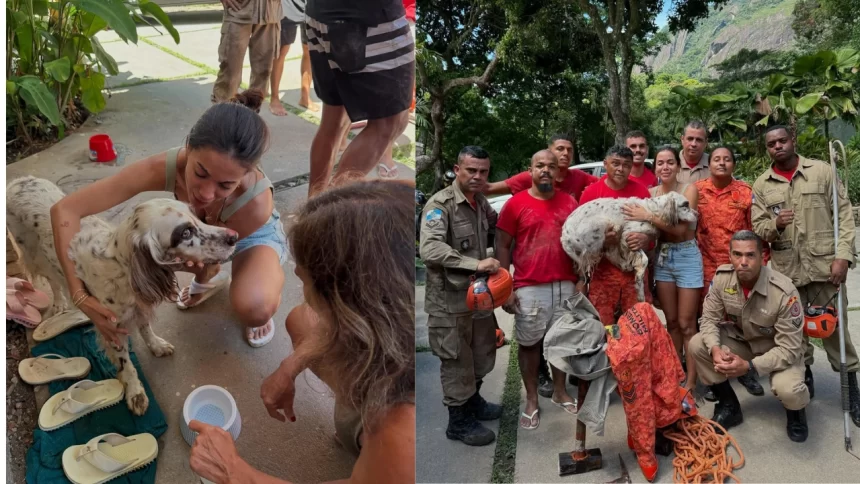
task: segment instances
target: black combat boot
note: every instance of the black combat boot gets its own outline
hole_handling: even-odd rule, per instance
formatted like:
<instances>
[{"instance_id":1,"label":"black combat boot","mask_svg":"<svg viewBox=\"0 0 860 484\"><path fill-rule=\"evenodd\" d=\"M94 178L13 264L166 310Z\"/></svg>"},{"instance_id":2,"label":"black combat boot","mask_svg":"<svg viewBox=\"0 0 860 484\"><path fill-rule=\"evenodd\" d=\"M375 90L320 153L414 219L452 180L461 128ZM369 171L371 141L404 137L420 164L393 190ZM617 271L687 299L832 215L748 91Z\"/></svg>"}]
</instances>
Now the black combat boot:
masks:
<instances>
[{"instance_id":1,"label":"black combat boot","mask_svg":"<svg viewBox=\"0 0 860 484\"><path fill-rule=\"evenodd\" d=\"M814 398L814 381L812 371L810 366L806 364L805 376L804 381L807 387L808 387L810 399Z\"/></svg>"},{"instance_id":2,"label":"black combat boot","mask_svg":"<svg viewBox=\"0 0 860 484\"><path fill-rule=\"evenodd\" d=\"M554 392L553 383L546 361L541 357L538 375L538 394L543 397L547 398L551 398Z\"/></svg>"},{"instance_id":3,"label":"black combat boot","mask_svg":"<svg viewBox=\"0 0 860 484\"><path fill-rule=\"evenodd\" d=\"M503 410L501 405L489 403L479 394L483 381L479 379L476 383L476 393L469 399L465 405L469 411L477 420L484 421L495 420L500 418Z\"/></svg>"},{"instance_id":4,"label":"black combat boot","mask_svg":"<svg viewBox=\"0 0 860 484\"><path fill-rule=\"evenodd\" d=\"M856 426L860 427L860 387L858 389L857 372L850 372L846 375L848 376L849 394L849 413L853 422Z\"/></svg>"},{"instance_id":5,"label":"black combat boot","mask_svg":"<svg viewBox=\"0 0 860 484\"><path fill-rule=\"evenodd\" d=\"M474 446L482 446L490 444L495 440L495 436L494 432L480 424L465 405L461 406L449 406L449 423L446 432L447 438L454 440L459 440L467 445Z\"/></svg>"},{"instance_id":6,"label":"black combat boot","mask_svg":"<svg viewBox=\"0 0 860 484\"><path fill-rule=\"evenodd\" d=\"M806 417L805 409L797 410L790 410L786 409L787 419L787 433L790 440L800 443L806 441L808 436L808 427Z\"/></svg>"},{"instance_id":7,"label":"black combat boot","mask_svg":"<svg viewBox=\"0 0 860 484\"><path fill-rule=\"evenodd\" d=\"M725 382L710 386L718 401L717 402L712 420L713 420L727 430L742 423L743 417L738 399L729 381L727 379ZM720 429L716 429L717 433L722 433Z\"/></svg>"},{"instance_id":8,"label":"black combat boot","mask_svg":"<svg viewBox=\"0 0 860 484\"><path fill-rule=\"evenodd\" d=\"M758 381L754 372L750 371L748 373L738 377L738 381L744 386L749 393L755 396L761 396L765 394L763 388Z\"/></svg>"}]
</instances>

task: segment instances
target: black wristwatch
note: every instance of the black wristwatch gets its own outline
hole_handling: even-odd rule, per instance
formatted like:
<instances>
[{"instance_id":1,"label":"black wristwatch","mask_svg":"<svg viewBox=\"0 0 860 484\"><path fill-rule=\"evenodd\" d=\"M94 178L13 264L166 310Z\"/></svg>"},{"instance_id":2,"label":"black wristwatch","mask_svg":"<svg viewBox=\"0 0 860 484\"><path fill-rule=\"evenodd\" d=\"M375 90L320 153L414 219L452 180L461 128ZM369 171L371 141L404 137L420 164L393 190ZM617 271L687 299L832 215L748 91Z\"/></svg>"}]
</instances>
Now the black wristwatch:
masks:
<instances>
[{"instance_id":1,"label":"black wristwatch","mask_svg":"<svg viewBox=\"0 0 860 484\"><path fill-rule=\"evenodd\" d=\"M754 372L755 370L754 366L753 365L752 360L749 360L748 362L749 368L749 372Z\"/></svg>"}]
</instances>

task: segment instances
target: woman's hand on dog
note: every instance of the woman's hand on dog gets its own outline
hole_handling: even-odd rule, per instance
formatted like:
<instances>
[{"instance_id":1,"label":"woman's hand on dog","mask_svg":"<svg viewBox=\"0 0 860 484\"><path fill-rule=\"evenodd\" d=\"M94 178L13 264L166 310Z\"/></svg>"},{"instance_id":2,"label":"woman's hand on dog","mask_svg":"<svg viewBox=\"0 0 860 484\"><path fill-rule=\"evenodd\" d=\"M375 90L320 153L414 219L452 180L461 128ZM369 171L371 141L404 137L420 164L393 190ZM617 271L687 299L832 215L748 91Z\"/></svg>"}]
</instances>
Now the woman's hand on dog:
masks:
<instances>
[{"instance_id":1,"label":"woman's hand on dog","mask_svg":"<svg viewBox=\"0 0 860 484\"><path fill-rule=\"evenodd\" d=\"M627 204L622 207L622 212L625 216L625 219L629 221L635 221L646 222L650 221L652 215L650 211L643 206L638 204Z\"/></svg>"},{"instance_id":2,"label":"woman's hand on dog","mask_svg":"<svg viewBox=\"0 0 860 484\"><path fill-rule=\"evenodd\" d=\"M268 412L271 417L283 422L288 418L294 423L296 419L293 410L293 403L295 395L295 381L296 375L287 369L289 366L288 359L271 375L264 380L261 389L261 397ZM283 414L279 413L283 410Z\"/></svg>"},{"instance_id":3,"label":"woman's hand on dog","mask_svg":"<svg viewBox=\"0 0 860 484\"><path fill-rule=\"evenodd\" d=\"M103 337L109 342L118 347L122 347L121 338L129 334L128 330L118 327L117 323L117 319L113 312L104 306L93 296L89 296L80 304L79 309L88 316Z\"/></svg>"}]
</instances>

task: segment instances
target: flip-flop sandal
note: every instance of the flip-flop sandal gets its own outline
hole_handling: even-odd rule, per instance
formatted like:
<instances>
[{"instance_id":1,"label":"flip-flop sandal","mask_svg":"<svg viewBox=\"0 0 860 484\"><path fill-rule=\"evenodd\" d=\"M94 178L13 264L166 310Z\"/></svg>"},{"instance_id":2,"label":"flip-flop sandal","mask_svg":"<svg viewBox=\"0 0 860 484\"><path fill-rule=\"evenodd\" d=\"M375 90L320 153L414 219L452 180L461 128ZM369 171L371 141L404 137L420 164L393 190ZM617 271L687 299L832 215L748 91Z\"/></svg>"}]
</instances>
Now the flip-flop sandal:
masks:
<instances>
[{"instance_id":1,"label":"flip-flop sandal","mask_svg":"<svg viewBox=\"0 0 860 484\"><path fill-rule=\"evenodd\" d=\"M83 378L90 372L91 365L88 359L81 357L66 358L60 355L54 354L45 354L34 358L28 358L19 362L18 369L19 374L22 380L31 385L42 385L53 381Z\"/></svg>"},{"instance_id":2,"label":"flip-flop sandal","mask_svg":"<svg viewBox=\"0 0 860 484\"><path fill-rule=\"evenodd\" d=\"M42 408L39 415L39 427L45 431L52 431L64 426L88 414L116 404L122 401L124 393L123 383L116 379L108 379L97 382L90 380L83 380L74 384L66 390L58 393L49 398Z\"/></svg>"},{"instance_id":3,"label":"flip-flop sandal","mask_svg":"<svg viewBox=\"0 0 860 484\"><path fill-rule=\"evenodd\" d=\"M387 179L393 179L398 177L398 169L396 163L394 167L389 169L384 163L379 163L377 169L377 173L380 178Z\"/></svg>"},{"instance_id":4,"label":"flip-flop sandal","mask_svg":"<svg viewBox=\"0 0 860 484\"><path fill-rule=\"evenodd\" d=\"M25 296L19 291L12 289L7 289L6 310L6 318L14 321L28 328L33 329L37 327L42 320L42 316L38 309L29 304Z\"/></svg>"},{"instance_id":5,"label":"flip-flop sandal","mask_svg":"<svg viewBox=\"0 0 860 484\"><path fill-rule=\"evenodd\" d=\"M191 282L187 289L188 297L199 294L204 294L201 298L191 305L187 305L182 302L182 295L186 290L181 291L179 298L176 303L179 309L184 310L198 306L208 299L213 296L231 282L231 273L223 270L217 274L207 283L198 283L195 277Z\"/></svg>"},{"instance_id":6,"label":"flip-flop sandal","mask_svg":"<svg viewBox=\"0 0 860 484\"><path fill-rule=\"evenodd\" d=\"M41 342L49 340L64 332L76 327L92 324L88 316L79 310L75 309L64 311L45 320L37 327L33 333L34 341Z\"/></svg>"},{"instance_id":7,"label":"flip-flop sandal","mask_svg":"<svg viewBox=\"0 0 860 484\"><path fill-rule=\"evenodd\" d=\"M271 325L271 330L264 336L260 338L256 339L252 339L247 337L248 328L245 328L246 334L246 340L251 347L258 348L263 346L269 343L273 339L275 331L276 325L272 319L270 319L267 325Z\"/></svg>"},{"instance_id":8,"label":"flip-flop sandal","mask_svg":"<svg viewBox=\"0 0 860 484\"><path fill-rule=\"evenodd\" d=\"M18 291L22 294L29 304L39 310L44 310L51 306L51 300L49 296L43 292L36 289L29 281L18 278L10 277L6 277L7 293L11 289Z\"/></svg>"},{"instance_id":9,"label":"flip-flop sandal","mask_svg":"<svg viewBox=\"0 0 860 484\"><path fill-rule=\"evenodd\" d=\"M557 402L553 399L551 399L552 403L557 406L561 407L564 411L572 415L576 416L578 412L577 411L577 402Z\"/></svg>"},{"instance_id":10,"label":"flip-flop sandal","mask_svg":"<svg viewBox=\"0 0 860 484\"><path fill-rule=\"evenodd\" d=\"M537 429L540 423L539 410L537 407L531 415L529 415L524 412L521 413L520 426L522 428L525 430L530 430ZM528 419L530 425L522 425L522 418Z\"/></svg>"},{"instance_id":11,"label":"flip-flop sandal","mask_svg":"<svg viewBox=\"0 0 860 484\"><path fill-rule=\"evenodd\" d=\"M158 454L158 443L154 436L148 433L144 433L125 437L116 433L107 433L93 438L84 445L74 445L67 448L62 454L62 465L66 477L75 484L101 484L141 468L153 462Z\"/></svg>"}]
</instances>

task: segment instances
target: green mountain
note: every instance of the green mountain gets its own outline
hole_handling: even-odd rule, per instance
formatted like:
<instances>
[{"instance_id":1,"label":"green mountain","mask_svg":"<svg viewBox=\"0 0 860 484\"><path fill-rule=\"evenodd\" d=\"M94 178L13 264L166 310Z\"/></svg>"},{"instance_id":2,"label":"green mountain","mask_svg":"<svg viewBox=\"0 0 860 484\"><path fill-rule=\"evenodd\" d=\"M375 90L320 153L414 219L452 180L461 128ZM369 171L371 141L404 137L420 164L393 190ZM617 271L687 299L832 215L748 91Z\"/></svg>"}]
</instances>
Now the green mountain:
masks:
<instances>
[{"instance_id":1,"label":"green mountain","mask_svg":"<svg viewBox=\"0 0 860 484\"><path fill-rule=\"evenodd\" d=\"M743 49L772 50L787 50L794 44L794 33L792 29L793 11L796 0L731 0L719 10L715 10L705 19L701 21L692 33L684 31L670 37L670 42L664 45L658 55L645 59L645 64L655 72L683 73L691 77L704 77L716 75L713 66L725 60Z\"/></svg>"}]
</instances>

